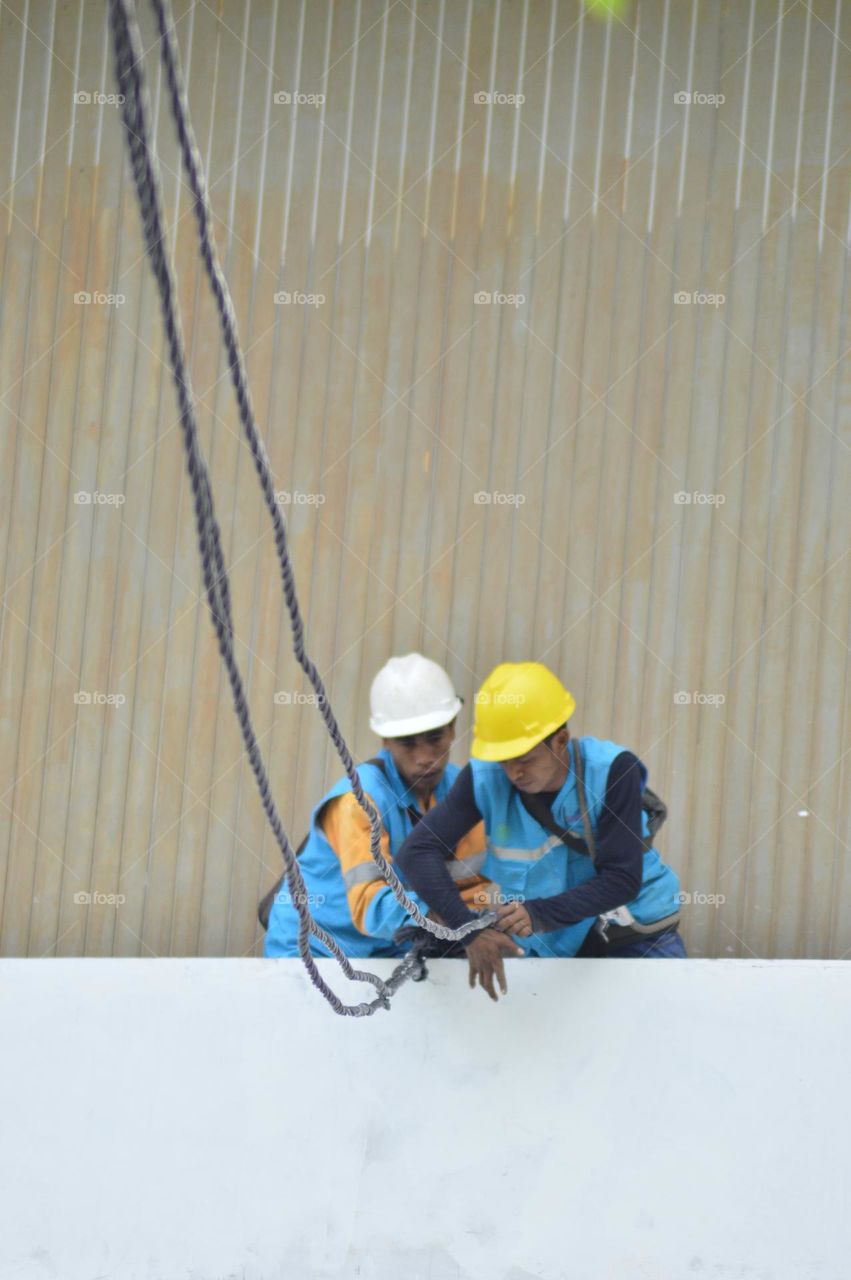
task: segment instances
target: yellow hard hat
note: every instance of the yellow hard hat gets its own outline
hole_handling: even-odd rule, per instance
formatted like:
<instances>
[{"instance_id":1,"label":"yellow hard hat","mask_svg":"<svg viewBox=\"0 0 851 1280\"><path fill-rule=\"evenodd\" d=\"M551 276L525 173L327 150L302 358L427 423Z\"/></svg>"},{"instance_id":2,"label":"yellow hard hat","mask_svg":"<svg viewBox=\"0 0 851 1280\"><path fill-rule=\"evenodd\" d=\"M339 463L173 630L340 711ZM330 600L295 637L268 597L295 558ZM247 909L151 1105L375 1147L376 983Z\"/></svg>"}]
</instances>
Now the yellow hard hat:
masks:
<instances>
[{"instance_id":1,"label":"yellow hard hat","mask_svg":"<svg viewBox=\"0 0 851 1280\"><path fill-rule=\"evenodd\" d=\"M501 663L489 674L475 697L474 735L471 750L472 757L487 761L505 761L524 754L564 724L575 711L575 700L556 675L540 662Z\"/></svg>"}]
</instances>

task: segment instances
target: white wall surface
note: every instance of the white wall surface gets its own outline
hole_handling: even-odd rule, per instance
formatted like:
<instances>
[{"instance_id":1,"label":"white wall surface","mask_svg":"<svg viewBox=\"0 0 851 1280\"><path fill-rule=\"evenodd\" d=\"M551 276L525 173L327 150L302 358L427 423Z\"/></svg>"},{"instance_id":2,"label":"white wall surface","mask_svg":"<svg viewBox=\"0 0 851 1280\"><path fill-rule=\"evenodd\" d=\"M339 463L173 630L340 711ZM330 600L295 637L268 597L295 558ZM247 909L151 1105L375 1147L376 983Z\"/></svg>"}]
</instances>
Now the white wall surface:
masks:
<instances>
[{"instance_id":1,"label":"white wall surface","mask_svg":"<svg viewBox=\"0 0 851 1280\"><path fill-rule=\"evenodd\" d=\"M513 962L508 997L497 1006L466 988L465 965L432 963L429 982L403 988L391 1010L364 1021L334 1017L294 961L68 959L0 962L2 1137L0 1144L0 1278L22 1280L512 1280L848 1280L849 1064L851 1057L851 965L825 961Z\"/></svg>"}]
</instances>

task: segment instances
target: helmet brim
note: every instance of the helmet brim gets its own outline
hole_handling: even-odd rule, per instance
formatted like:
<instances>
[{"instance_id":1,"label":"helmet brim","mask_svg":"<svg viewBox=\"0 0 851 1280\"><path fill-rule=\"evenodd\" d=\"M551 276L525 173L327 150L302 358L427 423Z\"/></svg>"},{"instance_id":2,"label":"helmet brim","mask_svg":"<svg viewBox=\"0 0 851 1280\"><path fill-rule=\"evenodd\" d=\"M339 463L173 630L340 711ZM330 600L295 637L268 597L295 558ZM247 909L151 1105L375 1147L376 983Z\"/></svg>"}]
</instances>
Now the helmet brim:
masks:
<instances>
[{"instance_id":1,"label":"helmet brim","mask_svg":"<svg viewBox=\"0 0 851 1280\"><path fill-rule=\"evenodd\" d=\"M572 712L565 716L561 716L535 735L527 735L503 742L492 742L484 741L474 736L472 740L470 751L472 757L485 762L504 762L526 754L563 726Z\"/></svg>"},{"instance_id":2,"label":"helmet brim","mask_svg":"<svg viewBox=\"0 0 851 1280\"><path fill-rule=\"evenodd\" d=\"M449 724L457 717L462 705L462 700L456 696L453 708L427 712L417 717L381 723L370 717L370 728L379 736L389 738L404 737L435 730Z\"/></svg>"}]
</instances>

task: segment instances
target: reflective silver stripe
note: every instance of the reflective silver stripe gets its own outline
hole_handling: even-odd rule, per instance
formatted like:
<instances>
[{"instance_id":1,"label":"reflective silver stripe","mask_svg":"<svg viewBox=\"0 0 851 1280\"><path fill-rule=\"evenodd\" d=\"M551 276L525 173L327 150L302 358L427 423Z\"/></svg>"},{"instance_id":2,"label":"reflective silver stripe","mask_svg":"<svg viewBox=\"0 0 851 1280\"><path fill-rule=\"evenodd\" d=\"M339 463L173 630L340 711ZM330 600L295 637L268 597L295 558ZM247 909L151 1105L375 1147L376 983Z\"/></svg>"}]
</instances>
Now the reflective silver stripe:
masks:
<instances>
[{"instance_id":1,"label":"reflective silver stripe","mask_svg":"<svg viewBox=\"0 0 851 1280\"><path fill-rule=\"evenodd\" d=\"M463 859L452 858L446 862L451 876L454 881L461 881L474 877L480 873L485 861L486 851L482 851ZM370 862L358 864L344 873L344 882L347 889L352 889L355 885L384 880L376 865Z\"/></svg>"},{"instance_id":2,"label":"reflective silver stripe","mask_svg":"<svg viewBox=\"0 0 851 1280\"><path fill-rule=\"evenodd\" d=\"M344 873L344 881L346 888L350 889L359 884L382 880L383 878L376 865L371 862L365 862L354 866Z\"/></svg>"},{"instance_id":3,"label":"reflective silver stripe","mask_svg":"<svg viewBox=\"0 0 851 1280\"><path fill-rule=\"evenodd\" d=\"M447 865L451 876L454 881L460 881L479 875L485 863L486 851L482 850L463 859L453 858L448 861Z\"/></svg>"},{"instance_id":4,"label":"reflective silver stripe","mask_svg":"<svg viewBox=\"0 0 851 1280\"><path fill-rule=\"evenodd\" d=\"M536 847L526 849L498 845L491 843L488 850L492 856L500 860L528 862L538 860L547 854L551 849L563 843L553 834L542 844Z\"/></svg>"}]
</instances>

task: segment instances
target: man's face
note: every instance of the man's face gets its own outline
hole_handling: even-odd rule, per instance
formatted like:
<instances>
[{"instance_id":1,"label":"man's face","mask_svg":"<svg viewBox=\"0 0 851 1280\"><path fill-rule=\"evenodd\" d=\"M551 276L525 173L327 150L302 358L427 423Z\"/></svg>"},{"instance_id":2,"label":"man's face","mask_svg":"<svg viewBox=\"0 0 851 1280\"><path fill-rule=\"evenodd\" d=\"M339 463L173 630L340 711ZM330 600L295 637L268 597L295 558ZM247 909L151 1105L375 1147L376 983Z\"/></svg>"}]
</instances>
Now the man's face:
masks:
<instances>
[{"instance_id":1,"label":"man's face","mask_svg":"<svg viewBox=\"0 0 851 1280\"><path fill-rule=\"evenodd\" d=\"M565 779L568 760L566 748L569 735L567 728L562 728L549 740L538 744L531 750L520 756L501 762L510 782L521 791L531 793L560 789Z\"/></svg>"},{"instance_id":2,"label":"man's face","mask_svg":"<svg viewBox=\"0 0 851 1280\"><path fill-rule=\"evenodd\" d=\"M382 743L390 751L397 769L409 787L423 791L433 791L440 782L444 772L455 735L455 721L448 725L425 733L398 738L385 738Z\"/></svg>"}]
</instances>

